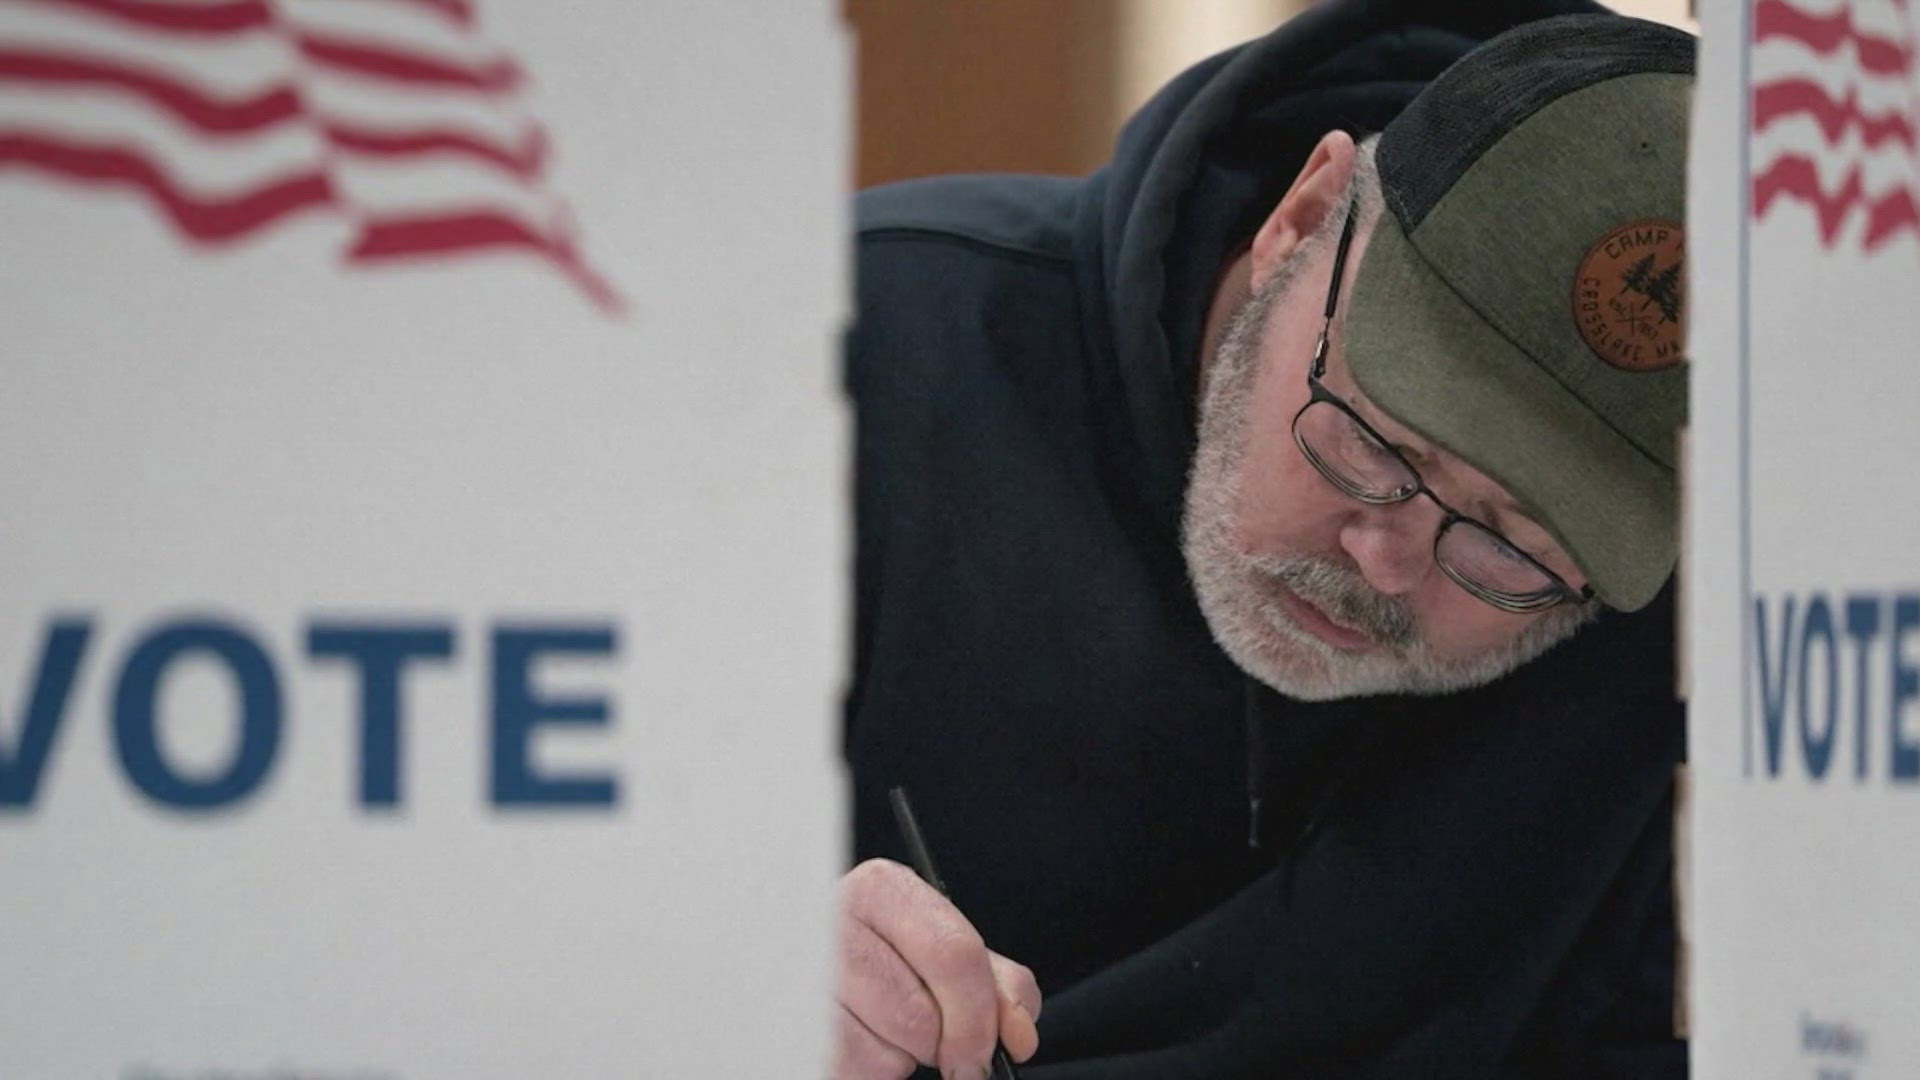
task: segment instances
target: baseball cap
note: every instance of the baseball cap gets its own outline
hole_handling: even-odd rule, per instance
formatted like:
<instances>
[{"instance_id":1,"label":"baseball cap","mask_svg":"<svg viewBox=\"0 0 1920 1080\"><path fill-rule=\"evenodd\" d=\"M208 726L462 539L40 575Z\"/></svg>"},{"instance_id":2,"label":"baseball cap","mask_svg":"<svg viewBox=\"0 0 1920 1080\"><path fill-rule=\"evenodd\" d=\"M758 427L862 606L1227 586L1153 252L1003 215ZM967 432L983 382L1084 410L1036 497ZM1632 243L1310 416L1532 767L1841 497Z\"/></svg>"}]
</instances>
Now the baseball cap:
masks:
<instances>
[{"instance_id":1,"label":"baseball cap","mask_svg":"<svg viewBox=\"0 0 1920 1080\"><path fill-rule=\"evenodd\" d=\"M1676 441L1686 410L1683 260L1685 161L1695 45L1692 36L1659 24L1613 15L1574 15L1528 23L1490 40L1444 71L1383 131L1375 154L1385 203L1352 286L1346 353L1355 382L1382 410L1494 479L1565 546L1604 603L1628 611L1647 605L1671 573L1677 553Z\"/></svg>"}]
</instances>

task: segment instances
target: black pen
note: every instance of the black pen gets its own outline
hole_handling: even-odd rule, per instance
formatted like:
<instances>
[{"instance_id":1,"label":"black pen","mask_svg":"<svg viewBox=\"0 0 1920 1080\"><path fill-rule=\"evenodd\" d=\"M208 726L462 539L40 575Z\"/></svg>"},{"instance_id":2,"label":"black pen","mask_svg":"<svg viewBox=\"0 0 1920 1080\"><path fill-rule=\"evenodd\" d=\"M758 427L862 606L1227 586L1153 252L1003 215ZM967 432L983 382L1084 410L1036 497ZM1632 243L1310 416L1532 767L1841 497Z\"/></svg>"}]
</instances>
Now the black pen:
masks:
<instances>
[{"instance_id":1,"label":"black pen","mask_svg":"<svg viewBox=\"0 0 1920 1080\"><path fill-rule=\"evenodd\" d=\"M929 849L915 817L904 788L900 786L890 788L889 796L894 814L915 870L925 881L945 897L949 892L936 869ZM1003 1046L997 1040L991 1062L991 1080L1020 1080L1020 1075Z\"/></svg>"}]
</instances>

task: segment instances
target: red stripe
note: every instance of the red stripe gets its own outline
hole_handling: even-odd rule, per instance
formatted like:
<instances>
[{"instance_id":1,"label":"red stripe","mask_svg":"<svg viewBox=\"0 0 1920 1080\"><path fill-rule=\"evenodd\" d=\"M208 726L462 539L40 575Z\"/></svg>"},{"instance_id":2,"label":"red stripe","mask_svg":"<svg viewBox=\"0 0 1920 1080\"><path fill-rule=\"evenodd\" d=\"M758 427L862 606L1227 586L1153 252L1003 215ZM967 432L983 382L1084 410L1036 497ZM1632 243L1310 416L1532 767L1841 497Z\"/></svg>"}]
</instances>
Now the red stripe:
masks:
<instances>
[{"instance_id":1,"label":"red stripe","mask_svg":"<svg viewBox=\"0 0 1920 1080\"><path fill-rule=\"evenodd\" d=\"M1822 188L1814 161L1802 155L1786 154L1776 159L1753 180L1754 218L1763 220L1777 198L1788 197L1804 202L1816 212L1823 245L1831 246L1846 215L1862 198L1862 182L1858 166L1851 170L1840 188L1830 194Z\"/></svg>"},{"instance_id":2,"label":"red stripe","mask_svg":"<svg viewBox=\"0 0 1920 1080\"><path fill-rule=\"evenodd\" d=\"M624 313L625 303L606 280L586 266L570 243L535 231L506 213L480 210L468 212L370 220L347 255L350 262L365 263L414 258L455 255L492 248L515 248L535 253L566 275L587 296L610 315Z\"/></svg>"},{"instance_id":3,"label":"red stripe","mask_svg":"<svg viewBox=\"0 0 1920 1080\"><path fill-rule=\"evenodd\" d=\"M153 29L176 32L211 33L236 33L273 25L274 15L266 0L227 0L221 3L199 4L168 3L163 0L53 0L101 15Z\"/></svg>"},{"instance_id":4,"label":"red stripe","mask_svg":"<svg viewBox=\"0 0 1920 1080\"><path fill-rule=\"evenodd\" d=\"M1911 69L1912 44L1862 32L1852 24L1850 8L1843 6L1826 15L1810 14L1782 0L1759 0L1754 13L1754 40L1761 43L1776 36L1796 40L1824 56L1836 51L1849 40L1854 44L1861 68L1872 73L1886 75L1904 75Z\"/></svg>"},{"instance_id":5,"label":"red stripe","mask_svg":"<svg viewBox=\"0 0 1920 1080\"><path fill-rule=\"evenodd\" d=\"M131 92L161 107L193 127L213 135L255 131L300 115L301 101L292 87L278 86L246 99L222 101L170 75L110 61L74 56L0 49L0 80L105 86Z\"/></svg>"},{"instance_id":6,"label":"red stripe","mask_svg":"<svg viewBox=\"0 0 1920 1080\"><path fill-rule=\"evenodd\" d=\"M324 132L333 145L352 152L379 157L409 157L419 155L448 154L477 160L526 181L536 180L544 164L547 146L543 131L538 126L529 126L518 146L512 146L453 129L425 129L402 132L386 132L356 127L337 121L330 121L323 125Z\"/></svg>"},{"instance_id":7,"label":"red stripe","mask_svg":"<svg viewBox=\"0 0 1920 1080\"><path fill-rule=\"evenodd\" d=\"M1871 201L1865 197L1860 167L1856 164L1838 188L1830 193L1822 187L1814 161L1799 154L1783 154L1753 179L1754 218L1761 221L1778 199L1787 198L1804 203L1815 211L1823 246L1832 248L1843 224L1855 206L1864 206L1868 217L1863 247L1870 252L1903 230L1920 234L1920 218L1911 192L1904 184Z\"/></svg>"},{"instance_id":8,"label":"red stripe","mask_svg":"<svg viewBox=\"0 0 1920 1080\"><path fill-rule=\"evenodd\" d=\"M520 70L506 57L470 66L413 52L405 52L370 43L303 32L295 38L303 54L313 62L359 75L411 84L459 87L490 93L502 92L514 88L520 80Z\"/></svg>"},{"instance_id":9,"label":"red stripe","mask_svg":"<svg viewBox=\"0 0 1920 1080\"><path fill-rule=\"evenodd\" d=\"M1866 250L1871 251L1889 240L1897 233L1904 230L1920 235L1920 214L1910 189L1901 185L1869 205L1868 222L1864 243Z\"/></svg>"},{"instance_id":10,"label":"red stripe","mask_svg":"<svg viewBox=\"0 0 1920 1080\"><path fill-rule=\"evenodd\" d=\"M474 10L470 0L407 0L412 3L438 10L454 23L461 26L472 26L474 19Z\"/></svg>"},{"instance_id":11,"label":"red stripe","mask_svg":"<svg viewBox=\"0 0 1920 1080\"><path fill-rule=\"evenodd\" d=\"M162 168L137 151L126 147L81 145L50 133L15 130L0 131L0 167L18 165L37 168L57 178L84 184L124 185L144 190L181 232L196 241L210 244L234 240L302 208L333 204L336 196L325 174L316 170L290 174L235 195L199 199L182 191Z\"/></svg>"},{"instance_id":12,"label":"red stripe","mask_svg":"<svg viewBox=\"0 0 1920 1080\"><path fill-rule=\"evenodd\" d=\"M1890 110L1871 116L1860 107L1856 90L1850 86L1844 99L1835 101L1819 83L1808 79L1788 78L1758 85L1754 92L1753 129L1758 133L1785 116L1808 114L1817 121L1828 143L1837 146L1849 126L1859 127L1866 147L1873 148L1886 141L1898 141L1910 151L1915 150L1915 134L1911 121L1899 111Z\"/></svg>"}]
</instances>

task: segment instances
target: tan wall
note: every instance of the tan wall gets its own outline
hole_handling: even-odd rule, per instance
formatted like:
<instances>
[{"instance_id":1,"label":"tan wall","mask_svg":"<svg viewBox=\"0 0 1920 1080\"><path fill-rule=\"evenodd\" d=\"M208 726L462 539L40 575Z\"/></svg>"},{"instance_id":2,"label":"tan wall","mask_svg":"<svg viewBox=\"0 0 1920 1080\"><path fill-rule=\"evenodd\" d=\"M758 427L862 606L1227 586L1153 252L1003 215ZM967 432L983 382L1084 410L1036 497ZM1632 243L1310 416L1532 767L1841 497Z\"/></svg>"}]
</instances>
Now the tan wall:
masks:
<instances>
[{"instance_id":1,"label":"tan wall","mask_svg":"<svg viewBox=\"0 0 1920 1080\"><path fill-rule=\"evenodd\" d=\"M1111 138L1119 8L1112 0L845 0L845 13L857 40L858 183L862 186L903 177L978 169L1082 174L1106 157Z\"/></svg>"},{"instance_id":2,"label":"tan wall","mask_svg":"<svg viewBox=\"0 0 1920 1080\"><path fill-rule=\"evenodd\" d=\"M1169 80L1196 61L1229 46L1265 34L1306 6L1305 0L1117 0L1121 9L1118 62L1109 124L1116 128Z\"/></svg>"},{"instance_id":3,"label":"tan wall","mask_svg":"<svg viewBox=\"0 0 1920 1080\"><path fill-rule=\"evenodd\" d=\"M1267 31L1304 5L1303 0L843 0L846 17L856 36L858 81L856 182L862 186L914 176L976 169L1082 174L1104 161L1121 122L1168 79L1199 58ZM1617 10L1698 30L1689 17L1689 0L1609 0Z\"/></svg>"},{"instance_id":4,"label":"tan wall","mask_svg":"<svg viewBox=\"0 0 1920 1080\"><path fill-rule=\"evenodd\" d=\"M1602 0L1610 7L1625 14L1663 22L1681 27L1697 34L1699 30L1697 20L1693 17L1694 3L1690 0Z\"/></svg>"}]
</instances>

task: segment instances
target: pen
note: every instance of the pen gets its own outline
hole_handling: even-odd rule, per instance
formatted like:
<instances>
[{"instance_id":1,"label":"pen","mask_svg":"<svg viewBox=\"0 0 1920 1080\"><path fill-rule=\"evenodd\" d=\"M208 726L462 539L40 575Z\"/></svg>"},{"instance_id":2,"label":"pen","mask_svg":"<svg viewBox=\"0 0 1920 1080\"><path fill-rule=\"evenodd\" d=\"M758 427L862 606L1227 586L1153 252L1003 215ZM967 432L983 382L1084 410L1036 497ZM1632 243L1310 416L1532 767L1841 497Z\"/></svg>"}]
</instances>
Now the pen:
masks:
<instances>
[{"instance_id":1,"label":"pen","mask_svg":"<svg viewBox=\"0 0 1920 1080\"><path fill-rule=\"evenodd\" d=\"M888 793L898 826L905 842L915 871L930 885L944 896L948 894L947 888L936 870L931 854L915 817L904 788L895 785ZM1003 1046L997 1040L991 1062L991 1080L1020 1080L1020 1076Z\"/></svg>"}]
</instances>

